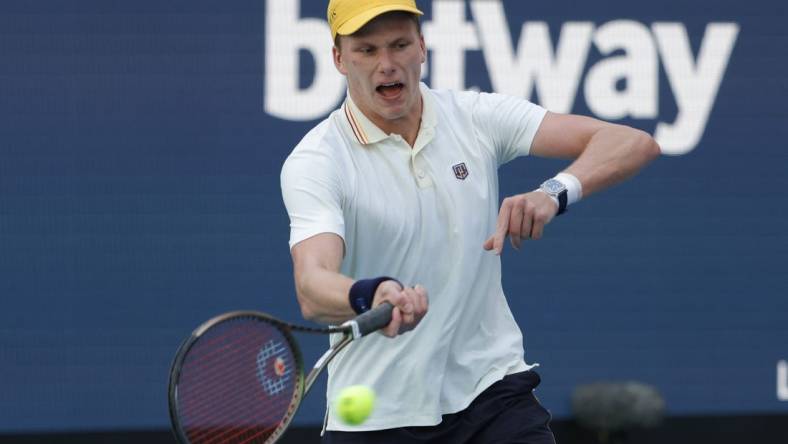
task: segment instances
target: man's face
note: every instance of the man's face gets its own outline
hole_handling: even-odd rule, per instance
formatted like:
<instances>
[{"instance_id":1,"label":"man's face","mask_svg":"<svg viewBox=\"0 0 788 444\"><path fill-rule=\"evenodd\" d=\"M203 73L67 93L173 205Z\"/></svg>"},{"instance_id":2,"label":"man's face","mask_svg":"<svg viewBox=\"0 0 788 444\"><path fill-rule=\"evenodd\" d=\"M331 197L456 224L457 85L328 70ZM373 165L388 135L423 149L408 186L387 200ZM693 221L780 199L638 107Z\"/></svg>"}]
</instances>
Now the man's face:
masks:
<instances>
[{"instance_id":1,"label":"man's face","mask_svg":"<svg viewBox=\"0 0 788 444\"><path fill-rule=\"evenodd\" d=\"M423 38L420 34L416 23L409 18L400 14L386 14L375 19L366 25L358 32L349 36L341 36L339 41L340 47L333 50L335 64L338 70L347 77L348 87L353 100L364 114L383 129L401 119L405 119L409 116L419 116L421 111L421 94L419 88L421 66L426 56L426 50Z\"/></svg>"}]
</instances>

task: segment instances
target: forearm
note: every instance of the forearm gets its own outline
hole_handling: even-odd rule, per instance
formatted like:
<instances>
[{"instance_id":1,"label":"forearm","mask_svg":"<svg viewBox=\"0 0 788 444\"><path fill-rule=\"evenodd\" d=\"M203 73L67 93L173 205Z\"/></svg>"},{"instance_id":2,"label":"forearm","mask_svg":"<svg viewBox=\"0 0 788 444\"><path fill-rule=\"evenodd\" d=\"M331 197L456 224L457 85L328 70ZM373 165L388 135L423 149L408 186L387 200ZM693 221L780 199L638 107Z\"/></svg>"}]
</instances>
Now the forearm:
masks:
<instances>
[{"instance_id":1,"label":"forearm","mask_svg":"<svg viewBox=\"0 0 788 444\"><path fill-rule=\"evenodd\" d=\"M660 149L651 136L642 131L582 116L556 114L548 112L541 123L530 149L530 154L541 157L575 159L565 172L571 174L580 182L579 187L572 178L558 178L566 188L566 203L572 203L580 197L584 197L623 181L636 173L645 165L659 155ZM483 244L484 249L493 250L498 254L502 253L505 237L509 237L514 247L519 249L522 239L541 239L544 226L550 222L560 208L561 200L545 191L538 190L508 197L502 201L496 231Z\"/></svg>"},{"instance_id":2,"label":"forearm","mask_svg":"<svg viewBox=\"0 0 788 444\"><path fill-rule=\"evenodd\" d=\"M340 269L343 258L344 244L340 237L332 233L322 233L300 242L291 249L294 266L294 274L297 297L304 318L321 323L337 325L357 316L351 305L349 295L352 287L360 283L340 273ZM383 278L377 281L366 281L354 288L354 296L370 303L365 307L356 307L360 310L376 306L386 300L394 306L391 322L382 330L384 335L392 337L414 328L425 314L428 306L426 290L420 286L404 288L396 280Z\"/></svg>"},{"instance_id":3,"label":"forearm","mask_svg":"<svg viewBox=\"0 0 788 444\"><path fill-rule=\"evenodd\" d=\"M350 306L348 296L350 288L354 282L352 279L337 272L317 267L313 267L296 277L296 290L299 304L304 318L320 323L329 324L339 324L357 315Z\"/></svg>"},{"instance_id":4,"label":"forearm","mask_svg":"<svg viewBox=\"0 0 788 444\"><path fill-rule=\"evenodd\" d=\"M332 233L322 233L298 243L291 250L294 269L294 275L297 298L304 318L321 323L337 324L351 318L355 315L349 303L348 292L354 281L350 278L341 274L340 269L343 259L344 243L341 237Z\"/></svg>"},{"instance_id":5,"label":"forearm","mask_svg":"<svg viewBox=\"0 0 788 444\"><path fill-rule=\"evenodd\" d=\"M659 155L660 149L651 136L642 131L619 125L608 125L593 134L585 148L580 155L565 171L577 177L582 185L582 193L584 197L628 179L635 174L644 166Z\"/></svg>"}]
</instances>

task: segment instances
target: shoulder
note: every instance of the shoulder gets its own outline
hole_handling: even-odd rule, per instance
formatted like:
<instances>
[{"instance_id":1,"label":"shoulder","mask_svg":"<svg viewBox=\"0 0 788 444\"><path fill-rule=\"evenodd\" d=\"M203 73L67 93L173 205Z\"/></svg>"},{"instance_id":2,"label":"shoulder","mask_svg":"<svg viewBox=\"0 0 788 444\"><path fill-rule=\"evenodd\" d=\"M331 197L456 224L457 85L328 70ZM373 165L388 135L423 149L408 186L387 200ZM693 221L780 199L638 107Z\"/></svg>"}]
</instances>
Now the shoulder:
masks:
<instances>
[{"instance_id":1,"label":"shoulder","mask_svg":"<svg viewBox=\"0 0 788 444\"><path fill-rule=\"evenodd\" d=\"M427 89L428 93L431 95L437 111L443 114L447 114L455 119L465 117L478 124L479 120L490 119L497 120L505 116L505 113L514 112L521 114L526 110L539 107L527 100L522 98L491 92L444 90L446 89Z\"/></svg>"},{"instance_id":2,"label":"shoulder","mask_svg":"<svg viewBox=\"0 0 788 444\"><path fill-rule=\"evenodd\" d=\"M340 110L336 110L305 134L287 157L283 166L283 172L313 167L317 164L327 165L336 162L341 156L341 152L346 150L346 141L342 134L338 121Z\"/></svg>"},{"instance_id":3,"label":"shoulder","mask_svg":"<svg viewBox=\"0 0 788 444\"><path fill-rule=\"evenodd\" d=\"M426 90L430 95L437 108L443 111L468 111L479 99L480 93L473 91L460 91L445 89L437 89L427 88Z\"/></svg>"},{"instance_id":4,"label":"shoulder","mask_svg":"<svg viewBox=\"0 0 788 444\"><path fill-rule=\"evenodd\" d=\"M341 133L341 129L338 123L338 118L341 112L340 110L335 110L329 116L307 132L291 152L291 156L294 154L301 154L313 152L325 152L340 149L344 144L344 140Z\"/></svg>"},{"instance_id":5,"label":"shoulder","mask_svg":"<svg viewBox=\"0 0 788 444\"><path fill-rule=\"evenodd\" d=\"M471 112L475 110L483 110L494 109L499 106L509 106L534 107L539 108L539 106L524 98L493 92L485 92L470 90L460 91L444 89L438 89L426 88L437 105L442 108L452 108L456 107Z\"/></svg>"}]
</instances>

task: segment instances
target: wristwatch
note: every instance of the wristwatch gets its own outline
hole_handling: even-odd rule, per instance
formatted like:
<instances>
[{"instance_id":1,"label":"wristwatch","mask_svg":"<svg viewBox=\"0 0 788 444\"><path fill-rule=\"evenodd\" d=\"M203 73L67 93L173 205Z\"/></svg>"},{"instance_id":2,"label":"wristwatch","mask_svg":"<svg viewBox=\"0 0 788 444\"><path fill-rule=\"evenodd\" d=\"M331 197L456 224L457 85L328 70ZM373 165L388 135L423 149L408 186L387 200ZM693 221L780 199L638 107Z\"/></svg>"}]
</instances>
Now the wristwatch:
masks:
<instances>
[{"instance_id":1,"label":"wristwatch","mask_svg":"<svg viewBox=\"0 0 788 444\"><path fill-rule=\"evenodd\" d=\"M540 190L557 199L558 203L558 209L557 216L565 212L567 207L567 188L561 181L551 178L542 183L540 187Z\"/></svg>"}]
</instances>

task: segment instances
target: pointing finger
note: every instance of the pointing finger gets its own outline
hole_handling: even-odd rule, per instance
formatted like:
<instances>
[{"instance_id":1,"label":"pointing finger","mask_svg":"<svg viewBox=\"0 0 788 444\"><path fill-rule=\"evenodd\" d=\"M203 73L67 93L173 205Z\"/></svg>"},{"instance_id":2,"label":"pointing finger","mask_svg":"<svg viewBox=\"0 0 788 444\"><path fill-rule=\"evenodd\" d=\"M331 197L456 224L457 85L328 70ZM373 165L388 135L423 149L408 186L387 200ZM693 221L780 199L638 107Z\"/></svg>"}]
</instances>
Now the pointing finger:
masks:
<instances>
[{"instance_id":1,"label":"pointing finger","mask_svg":"<svg viewBox=\"0 0 788 444\"><path fill-rule=\"evenodd\" d=\"M493 247L497 255L500 255L503 249L503 243L507 233L508 229L511 212L511 202L508 198L503 201L499 214L496 231L494 236Z\"/></svg>"}]
</instances>

